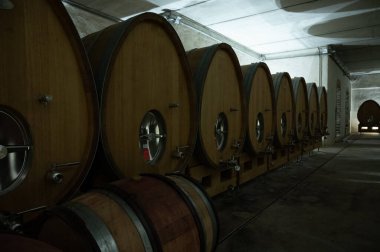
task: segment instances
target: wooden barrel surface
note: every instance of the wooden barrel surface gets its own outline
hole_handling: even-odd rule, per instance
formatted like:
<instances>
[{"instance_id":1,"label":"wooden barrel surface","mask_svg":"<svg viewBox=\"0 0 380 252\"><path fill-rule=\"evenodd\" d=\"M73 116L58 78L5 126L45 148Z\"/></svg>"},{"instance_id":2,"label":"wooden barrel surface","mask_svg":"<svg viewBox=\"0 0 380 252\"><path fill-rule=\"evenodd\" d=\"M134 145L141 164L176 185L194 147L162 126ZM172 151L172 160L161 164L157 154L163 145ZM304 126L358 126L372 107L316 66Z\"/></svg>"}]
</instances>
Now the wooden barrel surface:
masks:
<instances>
[{"instance_id":1,"label":"wooden barrel surface","mask_svg":"<svg viewBox=\"0 0 380 252\"><path fill-rule=\"evenodd\" d=\"M318 135L319 131L320 131L319 126L320 125L319 118L319 103L318 92L317 87L315 83L307 83L308 98L309 110L309 114L308 118L309 124L308 134L313 137Z\"/></svg>"},{"instance_id":2,"label":"wooden barrel surface","mask_svg":"<svg viewBox=\"0 0 380 252\"><path fill-rule=\"evenodd\" d=\"M247 106L247 125L246 142L247 148L255 154L259 154L265 152L270 143L272 143L274 136L275 105L274 90L271 74L267 65L263 62L259 62L241 67L243 74L243 83L245 91Z\"/></svg>"},{"instance_id":3,"label":"wooden barrel surface","mask_svg":"<svg viewBox=\"0 0 380 252\"><path fill-rule=\"evenodd\" d=\"M5 252L60 252L61 250L41 241L40 241L17 234L5 233L0 233L0 251Z\"/></svg>"},{"instance_id":4,"label":"wooden barrel surface","mask_svg":"<svg viewBox=\"0 0 380 252\"><path fill-rule=\"evenodd\" d=\"M95 87L88 62L78 34L68 14L60 1L32 0L17 1L10 10L0 10L0 66L0 133L0 165L1 169L0 194L0 210L15 212L56 203L71 195L78 187L85 177L93 159L98 139L98 106Z\"/></svg>"},{"instance_id":5,"label":"wooden barrel surface","mask_svg":"<svg viewBox=\"0 0 380 252\"><path fill-rule=\"evenodd\" d=\"M217 216L210 200L201 187L192 180L181 175L175 174L165 176L147 174L137 179L126 179L114 182L110 185L98 190L92 191L74 199L70 202L49 212L39 234L39 239L48 242L65 251L116 251L214 251L218 237L218 228Z\"/></svg>"},{"instance_id":6,"label":"wooden barrel surface","mask_svg":"<svg viewBox=\"0 0 380 252\"><path fill-rule=\"evenodd\" d=\"M294 93L295 113L295 136L298 141L302 141L303 140L308 128L308 99L306 83L304 78L302 77L297 77L292 79L293 89Z\"/></svg>"},{"instance_id":7,"label":"wooden barrel surface","mask_svg":"<svg viewBox=\"0 0 380 252\"><path fill-rule=\"evenodd\" d=\"M200 114L197 148L197 152L201 160L214 167L223 167L241 151L244 139L245 113L245 106L242 82L242 75L239 63L236 54L229 45L223 43L208 47L192 50L187 53L190 64L193 71L193 77L196 87L198 102L198 110Z\"/></svg>"},{"instance_id":8,"label":"wooden barrel surface","mask_svg":"<svg viewBox=\"0 0 380 252\"><path fill-rule=\"evenodd\" d=\"M320 117L319 115L320 125L320 130L322 135L324 136L327 134L328 120L328 109L327 96L327 92L325 87L318 87L319 107L320 105L319 109Z\"/></svg>"},{"instance_id":9,"label":"wooden barrel surface","mask_svg":"<svg viewBox=\"0 0 380 252\"><path fill-rule=\"evenodd\" d=\"M380 107L378 103L376 101L372 100L366 100L360 105L357 113L357 117L361 125L368 125L366 126L379 125L380 123Z\"/></svg>"},{"instance_id":10,"label":"wooden barrel surface","mask_svg":"<svg viewBox=\"0 0 380 252\"><path fill-rule=\"evenodd\" d=\"M172 26L162 16L151 13L144 13L128 20L111 26L103 30L88 36L83 39L94 73L96 83L101 102L101 130L102 146L109 162L119 176L133 176L143 172L167 173L181 169L186 165L190 158L195 144L197 120L195 110L195 92L191 80L191 75L185 52L180 40Z\"/></svg>"},{"instance_id":11,"label":"wooden barrel surface","mask_svg":"<svg viewBox=\"0 0 380 252\"><path fill-rule=\"evenodd\" d=\"M275 93L276 115L275 133L275 137L276 143L280 146L285 146L291 144L293 140L294 128L294 113L295 109L294 102L294 95L292 82L290 77L288 73L284 72L272 75Z\"/></svg>"}]
</instances>

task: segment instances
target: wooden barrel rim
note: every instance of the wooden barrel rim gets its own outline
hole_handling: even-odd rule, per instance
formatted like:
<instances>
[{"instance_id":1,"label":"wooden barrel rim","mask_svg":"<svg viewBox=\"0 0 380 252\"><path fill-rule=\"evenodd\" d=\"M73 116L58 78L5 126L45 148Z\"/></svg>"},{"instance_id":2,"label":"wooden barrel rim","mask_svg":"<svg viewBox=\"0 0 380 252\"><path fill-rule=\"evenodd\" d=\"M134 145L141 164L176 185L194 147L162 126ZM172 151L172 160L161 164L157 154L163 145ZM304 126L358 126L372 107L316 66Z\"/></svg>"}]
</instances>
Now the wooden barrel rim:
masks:
<instances>
[{"instance_id":1,"label":"wooden barrel rim","mask_svg":"<svg viewBox=\"0 0 380 252\"><path fill-rule=\"evenodd\" d=\"M233 63L238 81L240 83L239 88L240 94L243 94L244 90L242 83L243 78L238 58L237 58L236 54L231 46L225 43L219 43L221 44L216 44L209 47L202 56L196 68L193 72L193 77L197 95L197 110L199 115L202 107L203 94L204 84L208 75L208 71L201 71L205 69L209 69L213 59L218 50L222 50L226 51ZM240 150L242 149L242 146L245 140L245 125L246 119L245 106L246 108L245 102L244 95L241 96L242 118L241 135L242 142ZM202 149L201 158L207 162L205 163L216 165L210 158L207 154L207 150L203 149L205 145L201 136L202 134L198 131L197 138L197 143L200 143L199 146ZM199 131L202 129L199 127Z\"/></svg>"},{"instance_id":2,"label":"wooden barrel rim","mask_svg":"<svg viewBox=\"0 0 380 252\"><path fill-rule=\"evenodd\" d=\"M162 222L166 218L176 217L180 223L186 221L187 230L186 231L187 235L183 237L183 233L179 233L181 236L175 236L175 239L188 239L190 234L194 243L192 248L202 249L199 238L198 224L196 223L196 219L192 210L184 199L182 198L187 196L183 195L183 191L178 191L177 185L172 180L160 179L162 178L160 174L153 174L152 176L148 175L142 175L142 177L135 180L134 179L117 181L111 184L134 196L134 201L139 209L143 211L151 224L151 228L157 236L160 246L158 247L164 249L168 246L182 247L185 245L181 243L177 244L173 243L173 237L169 240L165 236L168 234L164 231L169 226L173 225L174 223ZM147 185L145 184L151 185L150 189L155 188L157 192L154 196L160 195L160 200L151 202L142 200L145 197L151 195L151 192L138 194L141 192L141 185ZM174 204L178 207L177 211L173 211L172 214L158 214L157 209L151 207L154 206L159 207L157 204L162 205L162 209L166 209L170 212L169 208L173 206L161 203L163 198ZM162 195L163 191L165 191L166 195ZM173 233L169 236L178 235ZM174 203L170 198L175 199ZM182 211L178 212L179 208ZM177 218L183 216L179 219Z\"/></svg>"},{"instance_id":3,"label":"wooden barrel rim","mask_svg":"<svg viewBox=\"0 0 380 252\"><path fill-rule=\"evenodd\" d=\"M202 198L204 198L204 203L207 204L207 207L209 211L212 221L213 221L214 231L212 245L213 243L212 250L210 251L215 251L219 238L220 224L219 220L215 206L212 201L205 189L198 181L193 178L180 173L171 173L165 175L170 176L176 176L181 177L191 182L193 186L197 188L202 194Z\"/></svg>"},{"instance_id":4,"label":"wooden barrel rim","mask_svg":"<svg viewBox=\"0 0 380 252\"><path fill-rule=\"evenodd\" d=\"M98 99L97 90L94 84L94 77L91 66L89 62L85 48L83 46L82 41L72 19L61 2L49 1L49 3L56 12L56 13L60 13L60 20L66 24L62 26L70 36L68 36L70 41L72 45L79 63L85 62L85 64L80 64L81 72L86 73L87 78L84 78L85 82L83 82L83 85L87 91L91 94L91 102L94 106L93 117L93 122L92 127L94 127L94 135L92 143L88 153L90 153L91 158L87 159L85 167L89 167L81 174L82 179L76 188L74 188L64 197L58 203L64 202L69 199L71 195L75 193L86 177L92 165L95 155L97 148L97 144L99 140L100 136L100 124L99 103Z\"/></svg>"},{"instance_id":5,"label":"wooden barrel rim","mask_svg":"<svg viewBox=\"0 0 380 252\"><path fill-rule=\"evenodd\" d=\"M78 60L78 62L85 62L85 64L79 64L82 68L81 72L87 73L86 74L85 82L83 82L83 85L87 91L91 94L91 102L94 106L93 117L94 136L89 153L91 158L87 159L85 167L89 167L81 174L82 179L79 184L77 188L73 188L61 201L58 201L58 203L63 202L70 198L70 194L71 195L76 192L86 177L92 165L95 155L97 148L97 144L99 140L100 136L100 124L99 103L97 95L97 90L94 84L94 77L85 48L84 48L80 37L78 32L72 19L61 2L49 1L49 3L57 13L60 12L60 18L61 22L64 22L68 25L63 25L63 27L70 36L69 37Z\"/></svg>"},{"instance_id":6,"label":"wooden barrel rim","mask_svg":"<svg viewBox=\"0 0 380 252\"><path fill-rule=\"evenodd\" d=\"M197 68L194 72L194 81L196 86L197 96L197 103L200 109L201 105L199 101L203 99L203 93L204 83L206 79L207 75L207 71L201 71L204 69L208 69L210 66L214 56L218 50L222 50L227 51L230 58L233 62L235 69L236 75L242 84L243 77L240 69L240 65L236 54L231 46L225 43L219 43L221 44L216 44L209 47L202 57L199 64L198 64Z\"/></svg>"},{"instance_id":7,"label":"wooden barrel rim","mask_svg":"<svg viewBox=\"0 0 380 252\"><path fill-rule=\"evenodd\" d=\"M249 65L247 71L244 76L243 79L243 84L246 94L246 99L247 113L248 111L248 107L250 103L250 98L251 98L250 94L253 87L253 83L252 81L258 69L261 68L266 72L270 85L269 86L271 95L272 113L272 127L271 131L272 135L274 135L275 127L274 128L276 117L275 119L276 112L275 97L275 93L273 83L273 81L269 68L266 63L262 62L257 62L259 63L253 63ZM245 142L248 142L249 148L252 152L253 151L253 147L249 140L250 139L249 132L249 128L250 127L246 126L248 131ZM247 117L248 119L248 114Z\"/></svg>"},{"instance_id":8,"label":"wooden barrel rim","mask_svg":"<svg viewBox=\"0 0 380 252\"><path fill-rule=\"evenodd\" d=\"M87 241L88 241L93 251L100 251L98 245L96 241L87 228L84 222L76 213L69 209L63 206L57 206L44 212L42 216L40 218L41 223L45 222L47 220L51 217L53 216L58 218L64 222L66 224L74 228L78 233L82 237Z\"/></svg>"},{"instance_id":9,"label":"wooden barrel rim","mask_svg":"<svg viewBox=\"0 0 380 252\"><path fill-rule=\"evenodd\" d=\"M134 196L128 193L121 189L117 186L112 184L109 184L98 188L109 192L110 192L116 195L126 202L132 209L137 216L139 220L142 224L152 244L154 251L161 252L161 246L162 248L161 242L159 238L159 236L155 229L153 228L153 224L148 216L148 214L143 210L145 209L141 208L134 198Z\"/></svg>"},{"instance_id":10,"label":"wooden barrel rim","mask_svg":"<svg viewBox=\"0 0 380 252\"><path fill-rule=\"evenodd\" d=\"M285 77L286 78L287 78L290 84L289 86L291 90L292 101L294 101L294 93L291 79L289 73L285 72L279 72L281 73L277 73L273 75L276 76L276 80L281 80L284 75ZM279 90L281 86L279 81L274 81L273 79L275 94L276 102L280 93ZM294 104L292 104L292 108L294 109Z\"/></svg>"},{"instance_id":11,"label":"wooden barrel rim","mask_svg":"<svg viewBox=\"0 0 380 252\"><path fill-rule=\"evenodd\" d=\"M170 186L181 198L186 204L191 212L197 227L198 233L199 235L200 247L204 249L206 246L205 236L203 226L199 216L198 217L197 211L194 206L190 199L188 197L184 192L175 182L164 176L159 174L142 174L142 176L150 177L159 180L164 183Z\"/></svg>"},{"instance_id":12,"label":"wooden barrel rim","mask_svg":"<svg viewBox=\"0 0 380 252\"><path fill-rule=\"evenodd\" d=\"M106 159L111 166L112 170L120 177L123 177L120 171L112 157L107 139L107 134L104 125L107 123L102 119L104 116L104 108L103 104L106 96L102 95L107 93L109 85L105 85L108 81L110 77L111 71L109 71L113 66L118 55L118 52L131 31L142 22L151 22L162 27L165 32L173 43L172 44L175 48L183 70L185 79L188 84L186 88L190 98L190 100L195 100L196 96L195 91L192 87L191 69L187 60L185 51L181 41L173 27L161 16L154 13L147 12L129 19L119 24L116 31L113 32L113 38L108 40L106 48L102 53L102 59L101 66L94 74L96 84L100 101L100 113L101 127L100 140L102 143ZM198 118L197 113L193 110L189 110L191 121L189 137L187 141L189 148L187 152L192 154L196 141L196 135ZM179 169L183 169L190 160L190 155L187 156ZM96 37L92 42L87 49L89 55L97 39ZM92 35L93 36L99 37L104 30Z\"/></svg>"}]
</instances>

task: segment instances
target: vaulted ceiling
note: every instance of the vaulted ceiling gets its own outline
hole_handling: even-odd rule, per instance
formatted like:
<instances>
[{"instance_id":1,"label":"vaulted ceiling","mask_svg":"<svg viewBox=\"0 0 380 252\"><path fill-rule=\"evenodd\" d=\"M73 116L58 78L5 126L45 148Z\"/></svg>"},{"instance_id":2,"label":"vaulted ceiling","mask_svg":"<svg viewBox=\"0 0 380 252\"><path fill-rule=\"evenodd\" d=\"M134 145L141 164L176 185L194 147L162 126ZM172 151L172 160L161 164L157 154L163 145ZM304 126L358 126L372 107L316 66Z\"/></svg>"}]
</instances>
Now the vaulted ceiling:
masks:
<instances>
[{"instance_id":1,"label":"vaulted ceiling","mask_svg":"<svg viewBox=\"0 0 380 252\"><path fill-rule=\"evenodd\" d=\"M345 70L351 75L356 75L380 73L380 0L374 0L180 0L76 0L70 1L64 0L64 2L75 4L100 15L117 20L126 19L134 15L147 11L159 13L170 12L193 21L209 29L217 32L267 58L274 58L278 55L296 55L314 49L322 49L330 54L339 61Z\"/></svg>"}]
</instances>

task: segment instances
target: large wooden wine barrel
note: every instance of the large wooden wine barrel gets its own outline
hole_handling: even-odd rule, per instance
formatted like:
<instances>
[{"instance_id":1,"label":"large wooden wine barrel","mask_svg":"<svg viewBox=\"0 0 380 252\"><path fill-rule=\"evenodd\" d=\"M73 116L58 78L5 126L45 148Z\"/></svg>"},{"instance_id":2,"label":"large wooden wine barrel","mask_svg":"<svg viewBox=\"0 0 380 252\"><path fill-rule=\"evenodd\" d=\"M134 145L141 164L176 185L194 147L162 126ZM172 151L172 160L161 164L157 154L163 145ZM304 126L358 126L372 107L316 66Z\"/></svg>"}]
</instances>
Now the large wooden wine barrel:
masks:
<instances>
[{"instance_id":1,"label":"large wooden wine barrel","mask_svg":"<svg viewBox=\"0 0 380 252\"><path fill-rule=\"evenodd\" d=\"M327 92L325 87L318 87L319 107L319 111L320 129L322 136L323 136L327 135L328 119L328 115L327 96Z\"/></svg>"},{"instance_id":2,"label":"large wooden wine barrel","mask_svg":"<svg viewBox=\"0 0 380 252\"><path fill-rule=\"evenodd\" d=\"M359 129L358 127L359 132L364 132L379 131L380 127L380 107L378 103L376 101L372 100L366 100L360 105L357 113L357 117L359 121ZM371 128L374 127L376 128Z\"/></svg>"},{"instance_id":3,"label":"large wooden wine barrel","mask_svg":"<svg viewBox=\"0 0 380 252\"><path fill-rule=\"evenodd\" d=\"M292 79L293 89L294 93L295 115L295 131L294 131L297 141L303 141L307 130L308 124L308 99L306 83L304 78L302 77L297 77Z\"/></svg>"},{"instance_id":4,"label":"large wooden wine barrel","mask_svg":"<svg viewBox=\"0 0 380 252\"><path fill-rule=\"evenodd\" d=\"M0 66L0 167L0 210L15 212L57 203L73 193L83 181L92 162L98 139L98 110L96 92L90 68L78 34L68 14L60 1L32 0L16 1L12 9L0 10Z\"/></svg>"},{"instance_id":5,"label":"large wooden wine barrel","mask_svg":"<svg viewBox=\"0 0 380 252\"><path fill-rule=\"evenodd\" d=\"M253 153L258 154L265 152L269 145L273 142L274 134L275 108L274 88L270 71L267 65L263 62L259 62L241 67L243 74L243 83L245 91L247 106L247 116L246 145L249 151Z\"/></svg>"},{"instance_id":6,"label":"large wooden wine barrel","mask_svg":"<svg viewBox=\"0 0 380 252\"><path fill-rule=\"evenodd\" d=\"M128 20L111 26L103 30L88 36L83 39L94 73L96 83L101 102L101 133L102 147L107 158L115 172L120 176L133 176L143 172L165 173L175 171L185 167L190 158L195 144L197 120L195 110L195 92L191 80L191 74L184 49L179 38L171 25L162 16L152 13L144 13Z\"/></svg>"},{"instance_id":7,"label":"large wooden wine barrel","mask_svg":"<svg viewBox=\"0 0 380 252\"><path fill-rule=\"evenodd\" d=\"M281 147L292 144L294 137L294 116L295 112L293 87L291 78L287 72L283 72L272 75L275 93L276 114L275 135L275 143Z\"/></svg>"},{"instance_id":8,"label":"large wooden wine barrel","mask_svg":"<svg viewBox=\"0 0 380 252\"><path fill-rule=\"evenodd\" d=\"M5 252L60 252L61 250L41 241L40 241L17 234L9 233L0 233L0 251Z\"/></svg>"},{"instance_id":9,"label":"large wooden wine barrel","mask_svg":"<svg viewBox=\"0 0 380 252\"><path fill-rule=\"evenodd\" d=\"M314 137L320 135L319 132L319 124L320 126L319 117L319 103L318 92L317 87L315 83L307 83L308 96L309 112L309 118L308 116L309 125L308 132L309 136Z\"/></svg>"},{"instance_id":10,"label":"large wooden wine barrel","mask_svg":"<svg viewBox=\"0 0 380 252\"><path fill-rule=\"evenodd\" d=\"M211 202L201 187L191 179L177 174L167 175L167 176L147 174L137 179L126 179L114 182L108 186L85 194L65 204L50 211L44 221L39 234L39 239L48 242L65 251L132 251L136 252L141 251L214 251L218 237L218 225L216 213Z\"/></svg>"},{"instance_id":11,"label":"large wooden wine barrel","mask_svg":"<svg viewBox=\"0 0 380 252\"><path fill-rule=\"evenodd\" d=\"M193 71L193 77L196 87L200 117L197 146L197 151L198 157L208 165L222 169L226 167L242 149L244 137L245 116L245 102L242 83L242 75L239 63L236 54L230 46L224 43L213 45L213 46L192 50L187 53L190 64Z\"/></svg>"}]
</instances>

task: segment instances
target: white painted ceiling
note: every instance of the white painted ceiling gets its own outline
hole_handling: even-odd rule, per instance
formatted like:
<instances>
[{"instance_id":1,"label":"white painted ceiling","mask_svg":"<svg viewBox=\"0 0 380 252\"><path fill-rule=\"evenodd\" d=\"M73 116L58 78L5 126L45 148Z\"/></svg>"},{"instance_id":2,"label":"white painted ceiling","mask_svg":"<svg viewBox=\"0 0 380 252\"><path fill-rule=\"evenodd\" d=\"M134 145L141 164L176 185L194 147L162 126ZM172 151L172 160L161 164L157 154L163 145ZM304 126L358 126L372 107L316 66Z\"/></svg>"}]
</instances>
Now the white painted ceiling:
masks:
<instances>
[{"instance_id":1,"label":"white painted ceiling","mask_svg":"<svg viewBox=\"0 0 380 252\"><path fill-rule=\"evenodd\" d=\"M179 0L76 0L67 2L74 2L96 11L118 19L124 19L142 12L148 11L162 13L167 9L186 17L237 42L259 54L269 57L273 57L285 53L289 55L296 54L303 51L320 48L328 48L330 53L339 59L350 74L361 74L380 73L380 0Z\"/></svg>"}]
</instances>

